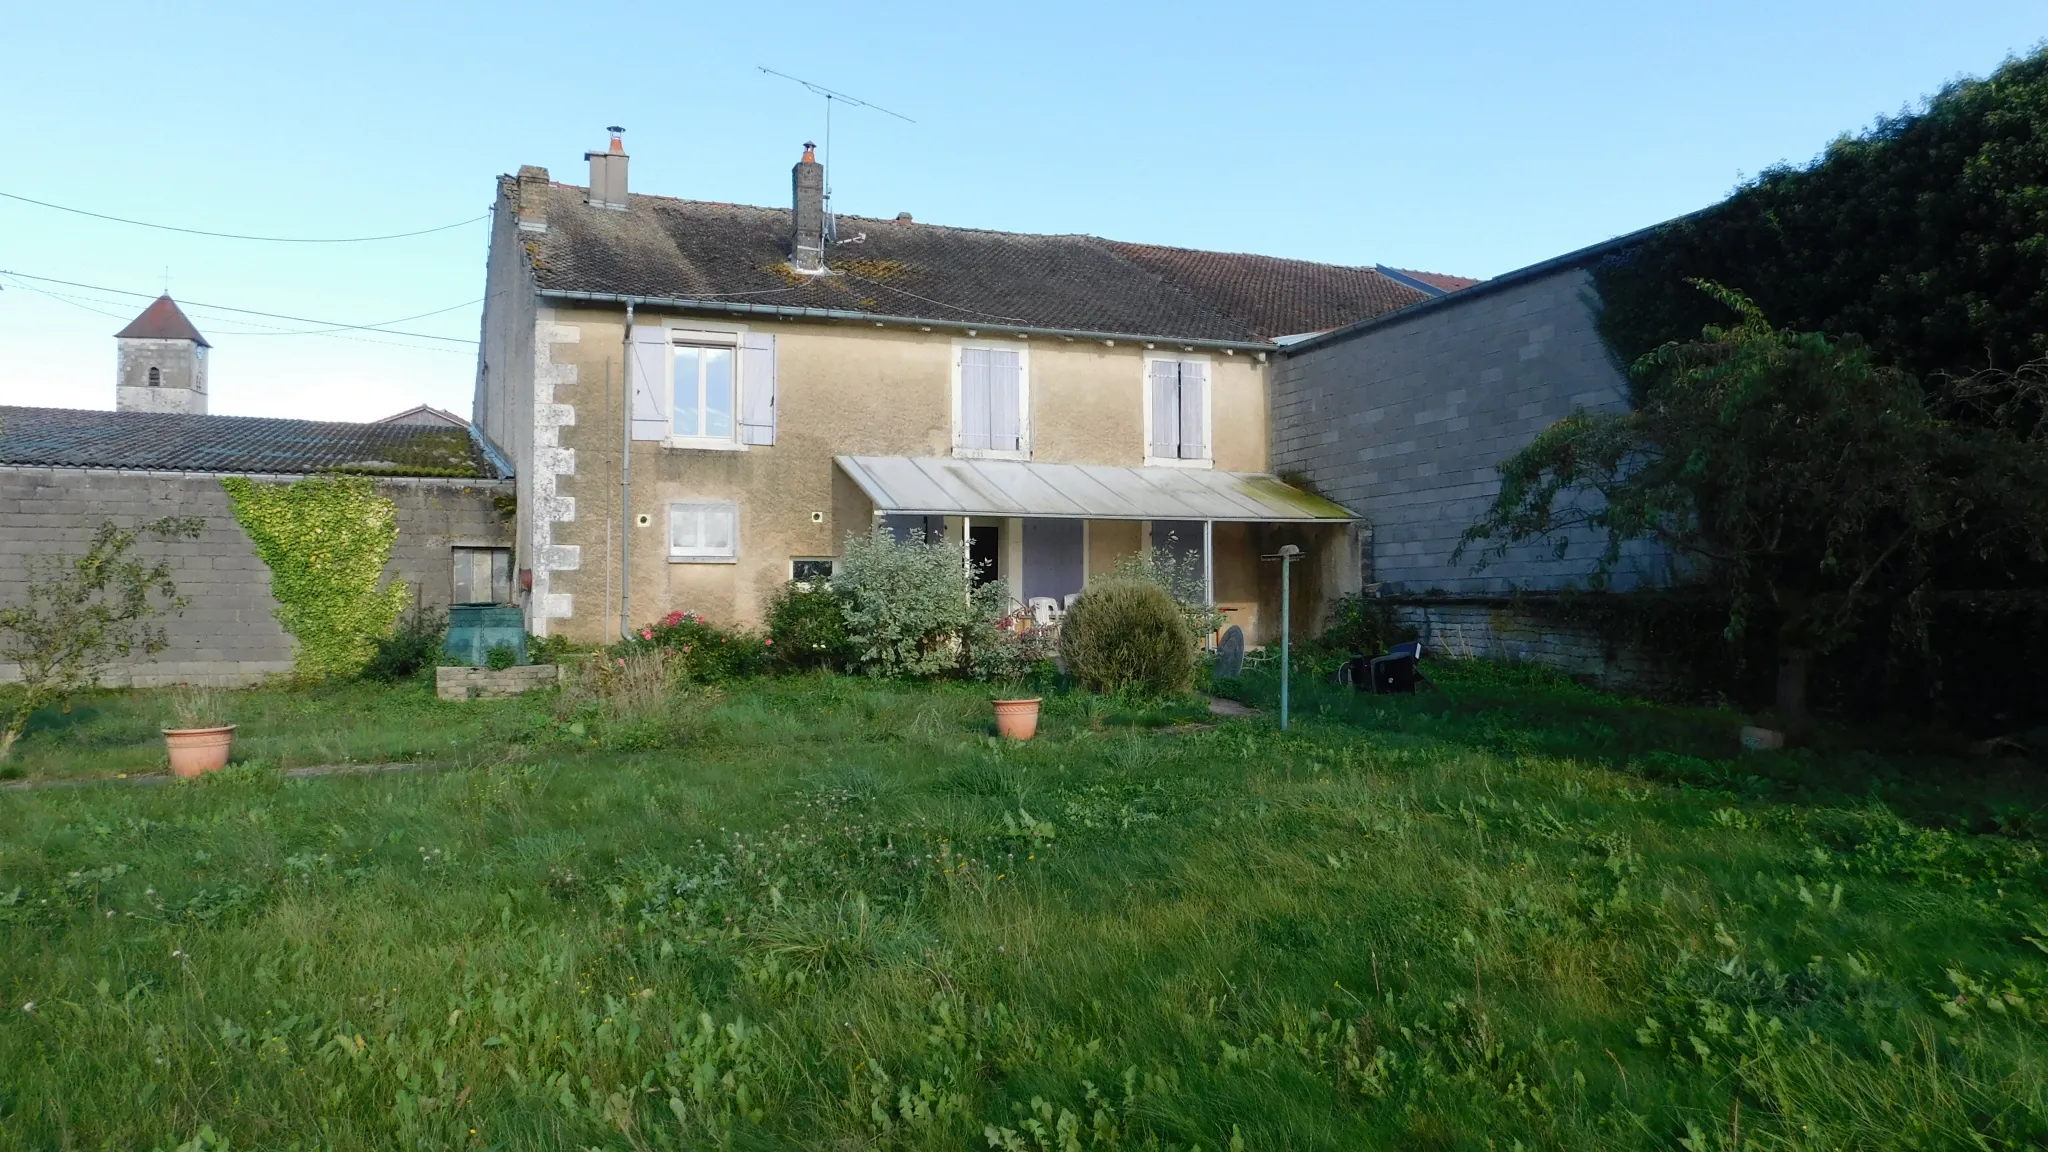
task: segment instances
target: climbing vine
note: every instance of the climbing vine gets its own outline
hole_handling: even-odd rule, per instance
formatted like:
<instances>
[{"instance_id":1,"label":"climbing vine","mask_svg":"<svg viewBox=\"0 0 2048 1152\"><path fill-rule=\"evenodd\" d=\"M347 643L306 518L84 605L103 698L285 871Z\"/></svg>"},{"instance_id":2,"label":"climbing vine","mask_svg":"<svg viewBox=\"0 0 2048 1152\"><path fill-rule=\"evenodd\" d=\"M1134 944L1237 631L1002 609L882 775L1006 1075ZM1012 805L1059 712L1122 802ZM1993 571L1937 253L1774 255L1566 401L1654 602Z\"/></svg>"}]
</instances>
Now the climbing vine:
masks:
<instances>
[{"instance_id":1,"label":"climbing vine","mask_svg":"<svg viewBox=\"0 0 2048 1152\"><path fill-rule=\"evenodd\" d=\"M409 595L403 582L379 587L397 535L396 505L377 493L368 477L312 477L289 484L262 483L239 477L222 480L236 516L270 571L278 623L297 639L296 671L310 679L351 676L363 669L379 638L389 635Z\"/></svg>"}]
</instances>

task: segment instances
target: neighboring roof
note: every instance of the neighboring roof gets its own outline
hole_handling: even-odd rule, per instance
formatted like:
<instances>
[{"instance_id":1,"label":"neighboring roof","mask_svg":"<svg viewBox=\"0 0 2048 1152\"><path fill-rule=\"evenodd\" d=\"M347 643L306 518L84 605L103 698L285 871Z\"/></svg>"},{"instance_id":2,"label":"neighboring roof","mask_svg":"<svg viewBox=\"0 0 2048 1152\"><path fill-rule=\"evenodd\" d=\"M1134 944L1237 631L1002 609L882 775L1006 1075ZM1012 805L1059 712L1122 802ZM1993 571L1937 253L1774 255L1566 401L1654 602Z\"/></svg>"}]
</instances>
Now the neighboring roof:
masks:
<instances>
[{"instance_id":1,"label":"neighboring roof","mask_svg":"<svg viewBox=\"0 0 2048 1152\"><path fill-rule=\"evenodd\" d=\"M209 343L198 331L172 298L166 294L159 297L121 331L115 334L117 338L132 338L189 340L202 347L210 347Z\"/></svg>"},{"instance_id":2,"label":"neighboring roof","mask_svg":"<svg viewBox=\"0 0 2048 1152\"><path fill-rule=\"evenodd\" d=\"M1349 521L1357 518L1341 506L1288 485L1270 475L1193 469L1051 464L987 460L877 456L837 456L835 461L882 513L899 514L1150 520L1211 520L1231 522L1298 522Z\"/></svg>"},{"instance_id":3,"label":"neighboring roof","mask_svg":"<svg viewBox=\"0 0 2048 1152\"><path fill-rule=\"evenodd\" d=\"M789 210L631 195L627 212L589 206L582 188L552 185L543 233L521 233L542 295L670 303L799 316L871 317L1087 335L1267 346L1278 336L1350 323L1418 301L1426 294L1364 268L1112 242L1085 235L1031 235L840 215L826 275L802 275L788 268Z\"/></svg>"},{"instance_id":4,"label":"neighboring roof","mask_svg":"<svg viewBox=\"0 0 2048 1152\"><path fill-rule=\"evenodd\" d=\"M439 476L502 479L511 473L493 460L495 454L467 430L399 424L364 424L263 418L0 406L0 465L277 474L341 472L420 477Z\"/></svg>"},{"instance_id":5,"label":"neighboring roof","mask_svg":"<svg viewBox=\"0 0 2048 1152\"><path fill-rule=\"evenodd\" d=\"M400 424L420 426L440 426L467 429L470 421L451 412L423 404L372 422L379 424Z\"/></svg>"},{"instance_id":6,"label":"neighboring roof","mask_svg":"<svg viewBox=\"0 0 2048 1152\"><path fill-rule=\"evenodd\" d=\"M1581 248L1489 279L1479 281L1459 290L1428 298L1398 310L1358 321L1340 328L1316 334L1298 342L1290 342L1284 348L1285 355L1294 356L1384 325L1399 322L1440 307L1452 307L1564 270L1595 263L1643 241L1669 225L1695 214L1689 214Z\"/></svg>"},{"instance_id":7,"label":"neighboring roof","mask_svg":"<svg viewBox=\"0 0 2048 1152\"><path fill-rule=\"evenodd\" d=\"M1441 295L1475 285L1482 281L1476 279L1422 271L1396 268L1383 265L1375 265L1375 270L1395 281L1420 288L1431 296Z\"/></svg>"}]
</instances>

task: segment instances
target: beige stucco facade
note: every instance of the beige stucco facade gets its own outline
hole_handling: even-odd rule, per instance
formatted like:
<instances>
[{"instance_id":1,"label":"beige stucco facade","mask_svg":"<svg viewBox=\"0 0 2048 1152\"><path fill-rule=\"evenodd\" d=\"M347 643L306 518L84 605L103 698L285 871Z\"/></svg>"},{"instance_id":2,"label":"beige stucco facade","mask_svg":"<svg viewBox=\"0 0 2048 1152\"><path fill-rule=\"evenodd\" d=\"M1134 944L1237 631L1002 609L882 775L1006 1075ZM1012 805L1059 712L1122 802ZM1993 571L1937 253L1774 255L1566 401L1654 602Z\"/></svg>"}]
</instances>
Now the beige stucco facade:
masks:
<instances>
[{"instance_id":1,"label":"beige stucco facade","mask_svg":"<svg viewBox=\"0 0 2048 1152\"><path fill-rule=\"evenodd\" d=\"M584 642L616 636L621 628L681 608L742 624L756 624L777 587L790 578L792 559L835 557L848 533L872 530L875 510L834 464L835 455L947 456L954 453L956 361L962 345L1016 348L1024 359L1029 459L1054 463L1141 465L1146 462L1145 394L1148 357L1200 358L1208 362L1212 467L1230 471L1265 471L1268 441L1265 366L1252 355L1053 337L1018 339L835 323L724 321L640 309L634 325L775 336L776 442L711 449L640 440L631 442L631 512L622 506L628 347L623 307L538 308L532 345L537 375L552 386L533 402L556 442L534 453L533 473L560 468L551 476L524 476L522 520L551 515L523 551L521 566L546 564L547 630ZM671 562L666 509L672 503L731 502L738 510L736 555L730 562ZM1235 622L1258 634L1257 562L1248 528L1224 523L1216 528L1215 591ZM1131 521L1091 521L1085 529L1085 572L1097 575L1141 549L1145 525ZM1015 587L1021 582L1022 521L1004 521L1001 577Z\"/></svg>"}]
</instances>

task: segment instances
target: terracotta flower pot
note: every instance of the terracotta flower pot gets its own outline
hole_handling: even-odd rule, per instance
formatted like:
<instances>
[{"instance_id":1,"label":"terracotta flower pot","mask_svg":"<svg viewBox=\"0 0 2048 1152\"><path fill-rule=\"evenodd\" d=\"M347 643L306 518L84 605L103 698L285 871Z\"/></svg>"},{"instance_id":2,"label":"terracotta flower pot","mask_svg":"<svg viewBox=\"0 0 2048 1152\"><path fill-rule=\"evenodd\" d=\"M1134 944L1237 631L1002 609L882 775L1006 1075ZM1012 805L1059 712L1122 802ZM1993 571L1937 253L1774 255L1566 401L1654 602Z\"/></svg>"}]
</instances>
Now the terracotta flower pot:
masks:
<instances>
[{"instance_id":1,"label":"terracotta flower pot","mask_svg":"<svg viewBox=\"0 0 2048 1152\"><path fill-rule=\"evenodd\" d=\"M1017 699L1001 699L993 701L997 731L1000 736L1018 740L1029 740L1035 735L1042 698L1021 698Z\"/></svg>"},{"instance_id":2,"label":"terracotta flower pot","mask_svg":"<svg viewBox=\"0 0 2048 1152\"><path fill-rule=\"evenodd\" d=\"M224 767L229 758L237 725L188 729L163 729L173 775L182 779L190 779Z\"/></svg>"}]
</instances>

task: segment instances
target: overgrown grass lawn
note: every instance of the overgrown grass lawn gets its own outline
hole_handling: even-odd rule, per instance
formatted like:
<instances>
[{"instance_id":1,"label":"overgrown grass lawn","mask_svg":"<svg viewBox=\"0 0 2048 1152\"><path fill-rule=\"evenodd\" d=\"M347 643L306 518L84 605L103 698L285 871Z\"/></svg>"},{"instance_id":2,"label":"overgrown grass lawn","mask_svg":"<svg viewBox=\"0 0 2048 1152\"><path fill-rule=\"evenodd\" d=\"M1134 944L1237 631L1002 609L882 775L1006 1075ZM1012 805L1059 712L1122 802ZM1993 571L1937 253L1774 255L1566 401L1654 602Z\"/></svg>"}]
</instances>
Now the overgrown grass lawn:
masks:
<instances>
[{"instance_id":1,"label":"overgrown grass lawn","mask_svg":"<svg viewBox=\"0 0 2048 1152\"><path fill-rule=\"evenodd\" d=\"M1084 696L1052 696L1039 740L1007 746L990 737L985 692L803 677L677 697L665 747L625 753L531 700L451 719L416 686L361 697L382 712L355 722L491 746L445 770L283 781L279 753L194 785L65 787L0 795L0 1145L11 1148L682 1148L1665 1149L2032 1148L2048 1144L2048 894L2039 772L1848 749L1735 760L1732 716L1619 701L1546 679L1450 668L1439 692L1380 702L1306 688L1293 730L1260 718L1201 726L1184 710L1115 710ZM31 750L40 776L99 772L148 740L69 749L46 730ZM331 733L262 731L295 722L282 702L245 736L315 750Z\"/></svg>"}]
</instances>

